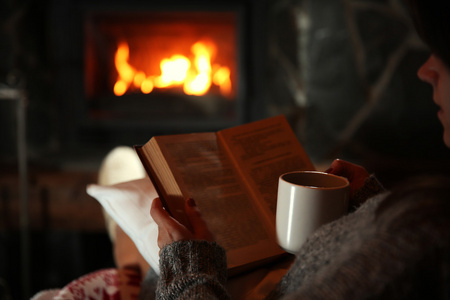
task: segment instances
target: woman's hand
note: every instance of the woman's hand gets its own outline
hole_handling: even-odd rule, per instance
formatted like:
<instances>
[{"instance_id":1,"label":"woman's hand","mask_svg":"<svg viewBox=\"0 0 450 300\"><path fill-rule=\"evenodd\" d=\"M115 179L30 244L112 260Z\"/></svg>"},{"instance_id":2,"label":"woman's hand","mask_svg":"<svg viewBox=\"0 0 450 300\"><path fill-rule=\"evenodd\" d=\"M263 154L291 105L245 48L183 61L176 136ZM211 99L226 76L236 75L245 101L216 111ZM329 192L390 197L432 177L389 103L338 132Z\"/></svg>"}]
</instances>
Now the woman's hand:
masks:
<instances>
[{"instance_id":1,"label":"woman's hand","mask_svg":"<svg viewBox=\"0 0 450 300\"><path fill-rule=\"evenodd\" d=\"M173 242L183 240L201 240L214 241L213 235L209 230L205 222L202 217L200 212L193 199L190 198L185 201L185 210L188 218L192 226L193 230L192 232L187 228L169 215L169 214L163 207L159 198L155 198L151 207L150 214L158 226L158 245L160 249L164 246Z\"/></svg>"},{"instance_id":2,"label":"woman's hand","mask_svg":"<svg viewBox=\"0 0 450 300\"><path fill-rule=\"evenodd\" d=\"M353 197L356 191L357 191L364 185L365 181L370 175L366 170L366 169L361 166L343 160L337 159L332 162L332 163L329 169L325 172L336 175L344 177L348 179L350 184L350 197Z\"/></svg>"}]
</instances>

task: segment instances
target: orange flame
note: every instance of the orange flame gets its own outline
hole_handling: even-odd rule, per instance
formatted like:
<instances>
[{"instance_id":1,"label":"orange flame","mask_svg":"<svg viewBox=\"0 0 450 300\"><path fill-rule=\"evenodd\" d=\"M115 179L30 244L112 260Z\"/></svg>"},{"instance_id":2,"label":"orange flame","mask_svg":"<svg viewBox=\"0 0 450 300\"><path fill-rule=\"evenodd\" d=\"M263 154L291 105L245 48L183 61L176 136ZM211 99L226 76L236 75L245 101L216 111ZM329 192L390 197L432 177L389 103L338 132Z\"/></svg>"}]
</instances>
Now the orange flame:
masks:
<instances>
[{"instance_id":1,"label":"orange flame","mask_svg":"<svg viewBox=\"0 0 450 300\"><path fill-rule=\"evenodd\" d=\"M219 87L220 93L225 97L230 97L232 93L232 88L230 76L230 69L225 66L215 65L212 67L211 62L216 50L215 45L202 42L198 42L191 46L191 50L193 57L192 61L187 57L180 54L175 54L168 58L161 59L160 67L161 75L146 75L143 71L139 71L128 63L129 59L129 45L125 42L121 42L115 55L115 64L118 74L118 78L114 86L113 91L116 96L122 96L130 89L135 88L140 89L142 93L147 94L152 92L154 88L168 88L178 86L183 86L184 94L200 96L206 94L213 84Z\"/></svg>"}]
</instances>

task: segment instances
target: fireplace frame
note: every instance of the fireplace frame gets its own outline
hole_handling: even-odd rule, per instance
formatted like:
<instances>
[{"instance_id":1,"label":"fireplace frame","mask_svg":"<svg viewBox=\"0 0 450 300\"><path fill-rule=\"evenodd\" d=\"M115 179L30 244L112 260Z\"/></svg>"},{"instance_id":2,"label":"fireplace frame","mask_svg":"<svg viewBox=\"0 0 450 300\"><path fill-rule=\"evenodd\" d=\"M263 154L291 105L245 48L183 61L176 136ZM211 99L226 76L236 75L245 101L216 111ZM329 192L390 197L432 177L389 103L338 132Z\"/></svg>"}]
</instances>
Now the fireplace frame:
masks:
<instances>
[{"instance_id":1,"label":"fireplace frame","mask_svg":"<svg viewBox=\"0 0 450 300\"><path fill-rule=\"evenodd\" d=\"M59 116L61 143L68 146L101 145L107 147L118 144L132 144L143 143L154 135L207 131L214 131L244 123L265 116L260 109L265 106L262 96L256 109L255 104L257 86L264 85L261 79L263 75L254 62L257 58L261 63L264 28L259 21L264 17L261 13L266 3L254 0L244 1L170 1L159 4L135 0L123 1L115 0L109 1L99 0L95 1L81 0L73 0L59 1L54 0L51 6L49 17L49 39L55 67L54 93L59 103ZM97 120L90 117L87 113L87 105L84 94L83 63L83 26L84 18L89 12L108 11L140 11L144 10L159 11L216 11L227 10L235 11L237 16L237 51L238 89L236 93L236 118L229 120L220 119L206 120L193 119L188 121L168 120Z\"/></svg>"}]
</instances>

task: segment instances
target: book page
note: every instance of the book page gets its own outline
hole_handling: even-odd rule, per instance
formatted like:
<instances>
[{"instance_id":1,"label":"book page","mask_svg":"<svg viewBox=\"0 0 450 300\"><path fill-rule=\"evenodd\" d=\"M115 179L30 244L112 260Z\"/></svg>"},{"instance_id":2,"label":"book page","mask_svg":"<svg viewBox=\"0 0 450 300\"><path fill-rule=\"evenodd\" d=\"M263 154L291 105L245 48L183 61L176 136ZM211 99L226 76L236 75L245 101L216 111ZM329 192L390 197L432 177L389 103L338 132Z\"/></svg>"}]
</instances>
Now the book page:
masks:
<instances>
[{"instance_id":1,"label":"book page","mask_svg":"<svg viewBox=\"0 0 450 300\"><path fill-rule=\"evenodd\" d=\"M163 155L177 182L184 198L190 197L194 199L210 229L214 234L217 242L230 252L248 247L261 247L261 243L267 243L267 239L274 239L268 232L270 228L258 209L250 199L251 195L246 189L246 185L242 182L223 150L219 149L215 133L199 133L193 134L161 136L155 137ZM171 210L170 199L166 199Z\"/></svg>"},{"instance_id":2,"label":"book page","mask_svg":"<svg viewBox=\"0 0 450 300\"><path fill-rule=\"evenodd\" d=\"M239 167L242 177L247 179L247 183L252 192L257 199L261 199L264 205L263 209L267 217L275 224L276 206L276 199L279 176L287 172L299 170L314 170L314 166L305 152L284 116L279 116L267 119L232 128L223 130L218 133L233 160L235 165Z\"/></svg>"}]
</instances>

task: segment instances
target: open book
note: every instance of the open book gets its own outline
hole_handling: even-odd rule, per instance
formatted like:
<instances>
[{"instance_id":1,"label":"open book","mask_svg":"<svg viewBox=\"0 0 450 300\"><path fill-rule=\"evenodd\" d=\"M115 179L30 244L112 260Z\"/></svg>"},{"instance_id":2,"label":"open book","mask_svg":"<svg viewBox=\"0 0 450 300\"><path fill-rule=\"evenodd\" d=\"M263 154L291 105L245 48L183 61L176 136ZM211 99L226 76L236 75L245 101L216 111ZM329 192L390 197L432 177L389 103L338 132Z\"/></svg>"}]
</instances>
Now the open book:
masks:
<instances>
[{"instance_id":1,"label":"open book","mask_svg":"<svg viewBox=\"0 0 450 300\"><path fill-rule=\"evenodd\" d=\"M157 136L153 137L144 146L134 146L165 207L173 217L186 226L191 227L184 213L184 203L186 198L190 197L194 199L210 229L214 233L216 240L227 252L229 274L231 275L282 255L284 251L277 245L275 227L276 204L278 177L284 173L296 170L314 170L313 165L284 116L278 116L215 132Z\"/></svg>"}]
</instances>

